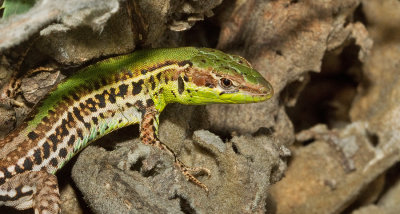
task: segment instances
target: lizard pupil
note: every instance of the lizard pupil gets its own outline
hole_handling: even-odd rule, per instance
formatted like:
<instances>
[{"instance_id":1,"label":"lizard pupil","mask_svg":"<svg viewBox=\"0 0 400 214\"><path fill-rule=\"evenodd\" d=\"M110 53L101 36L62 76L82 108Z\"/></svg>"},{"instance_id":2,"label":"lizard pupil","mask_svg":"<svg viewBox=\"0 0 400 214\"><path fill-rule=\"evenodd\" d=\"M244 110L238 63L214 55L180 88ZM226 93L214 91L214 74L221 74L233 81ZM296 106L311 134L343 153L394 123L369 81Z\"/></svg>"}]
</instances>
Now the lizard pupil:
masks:
<instances>
[{"instance_id":1,"label":"lizard pupil","mask_svg":"<svg viewBox=\"0 0 400 214\"><path fill-rule=\"evenodd\" d=\"M224 78L222 78L221 81L222 85L226 87L228 87L232 86L232 81L228 79Z\"/></svg>"}]
</instances>

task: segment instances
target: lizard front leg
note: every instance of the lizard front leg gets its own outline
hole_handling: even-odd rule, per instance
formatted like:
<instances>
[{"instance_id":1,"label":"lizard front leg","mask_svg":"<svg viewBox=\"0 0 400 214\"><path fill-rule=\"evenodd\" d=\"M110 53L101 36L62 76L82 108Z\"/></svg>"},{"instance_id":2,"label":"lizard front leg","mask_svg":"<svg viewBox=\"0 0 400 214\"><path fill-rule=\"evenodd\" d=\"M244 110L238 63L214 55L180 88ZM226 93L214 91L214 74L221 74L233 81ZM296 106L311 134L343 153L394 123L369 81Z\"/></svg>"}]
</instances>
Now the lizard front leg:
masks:
<instances>
[{"instance_id":1,"label":"lizard front leg","mask_svg":"<svg viewBox=\"0 0 400 214\"><path fill-rule=\"evenodd\" d=\"M155 108L154 106L150 106L145 109L145 113L143 114L142 119L140 126L140 137L141 141L145 144L154 146L166 152L171 155L174 159L175 163L186 178L188 180L194 183L202 188L207 192L209 192L207 186L201 182L190 173L193 172L204 172L209 175L210 171L207 169L202 167L198 167L194 168L188 167L178 159L174 152L158 139L159 112Z\"/></svg>"},{"instance_id":2,"label":"lizard front leg","mask_svg":"<svg viewBox=\"0 0 400 214\"><path fill-rule=\"evenodd\" d=\"M56 214L61 213L60 204L61 203L60 198L57 179L56 176L45 171L27 171L10 178L7 182L0 186L0 202L7 206L14 207L21 210L33 208L36 214Z\"/></svg>"}]
</instances>

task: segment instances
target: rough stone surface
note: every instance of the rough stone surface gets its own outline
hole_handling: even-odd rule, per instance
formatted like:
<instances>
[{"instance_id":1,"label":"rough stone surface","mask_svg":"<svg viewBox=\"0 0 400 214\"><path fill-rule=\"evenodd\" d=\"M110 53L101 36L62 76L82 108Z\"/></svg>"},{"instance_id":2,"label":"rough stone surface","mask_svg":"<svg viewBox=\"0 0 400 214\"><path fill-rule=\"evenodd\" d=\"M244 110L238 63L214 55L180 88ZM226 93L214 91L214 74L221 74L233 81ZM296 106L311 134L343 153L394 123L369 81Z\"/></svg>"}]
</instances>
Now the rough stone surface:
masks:
<instances>
[{"instance_id":1,"label":"rough stone surface","mask_svg":"<svg viewBox=\"0 0 400 214\"><path fill-rule=\"evenodd\" d=\"M103 148L91 147L85 150L73 168L72 175L77 185L82 192L91 208L97 213L182 213L179 208L180 199L177 197L167 200L170 195L174 192L174 180L178 178L178 172L173 167L173 163L168 155L159 153L154 149L144 145L135 142L110 152L106 152ZM86 168L89 163L90 167Z\"/></svg>"},{"instance_id":2,"label":"rough stone surface","mask_svg":"<svg viewBox=\"0 0 400 214\"><path fill-rule=\"evenodd\" d=\"M144 41L144 45L156 47L161 45L166 39L162 39L164 34L168 33L167 29L174 31L181 31L189 29L195 23L202 20L206 17L213 15L212 9L219 5L223 0L212 0L194 1L174 0L156 1L140 0L134 5L141 10L140 17L143 20L142 25L143 32L140 36Z\"/></svg>"},{"instance_id":3,"label":"rough stone surface","mask_svg":"<svg viewBox=\"0 0 400 214\"><path fill-rule=\"evenodd\" d=\"M77 193L73 188L71 184L68 184L64 187L63 187L60 193L62 203L61 206L62 211L63 209L63 214L82 214L86 213L81 209L78 199Z\"/></svg>"},{"instance_id":4,"label":"rough stone surface","mask_svg":"<svg viewBox=\"0 0 400 214\"><path fill-rule=\"evenodd\" d=\"M270 209L266 207L268 185L280 179L286 167L283 153L284 147L276 145L269 136L248 136L234 137L230 142L224 143L216 135L204 130L194 131L193 138L194 142L188 139L187 128L190 121L184 120L173 120L177 117L171 113L183 112L177 108L166 110L171 116L161 121L160 131L161 139L178 153L181 160L190 166L205 167L211 170L211 178L200 174L199 179L207 185L210 190L208 194L202 189L186 180L179 170L174 166L172 158L166 154L149 146L143 145L137 140L133 142L119 143L116 150L106 151L95 146L91 146L83 151L73 168L72 175L75 182L84 195L90 206L98 213L182 213L189 212L208 213L212 212L221 213L241 213L266 212ZM170 133L165 137L163 133ZM90 164L90 169L86 168Z\"/></svg>"},{"instance_id":5,"label":"rough stone surface","mask_svg":"<svg viewBox=\"0 0 400 214\"><path fill-rule=\"evenodd\" d=\"M376 184L380 176L392 167L399 161L399 141L398 136L399 124L397 120L398 114L398 98L399 43L399 37L392 37L394 32L399 32L399 25L392 25L399 22L397 12L400 7L400 3L396 1L363 1L362 12L370 25L361 29L359 23L353 25L352 35L355 35L355 44L360 47L358 54L358 60L363 63L362 68L363 77L359 79L360 83L355 92L355 98L346 112L349 116L349 121L339 129L321 130L314 127L307 130L307 134L314 133L307 139L297 139L307 146L297 145L293 149L293 158L284 179L272 188L271 194L277 202L277 213L339 213L344 210L348 212L354 209L354 213L398 213L398 206L393 203L385 207L380 204L382 199L378 197L385 189ZM354 163L354 169L346 173L345 166L352 162ZM348 148L349 143L357 145L358 149L352 147ZM297 137L304 137L305 131L299 133ZM388 183L386 188L396 188ZM395 201L396 196L386 196ZM372 47L370 40L375 41ZM383 182L387 182L388 176Z\"/></svg>"},{"instance_id":6,"label":"rough stone surface","mask_svg":"<svg viewBox=\"0 0 400 214\"><path fill-rule=\"evenodd\" d=\"M7 20L2 20L0 24L0 29L8 29L10 30L0 32L0 51L18 44L26 40L40 29L52 22L58 20L70 27L84 26L88 26L98 31L102 29L107 21L114 13L118 11L119 3L117 0L108 1L108 0L103 1L91 0L74 0L70 1L54 0L39 0L35 5L35 6L25 13L9 17Z\"/></svg>"},{"instance_id":7,"label":"rough stone surface","mask_svg":"<svg viewBox=\"0 0 400 214\"><path fill-rule=\"evenodd\" d=\"M381 196L377 204L380 208L385 210L388 213L393 213L393 214L399 211L400 209L400 182L398 178L397 179L397 180L391 188L385 193Z\"/></svg>"},{"instance_id":8,"label":"rough stone surface","mask_svg":"<svg viewBox=\"0 0 400 214\"><path fill-rule=\"evenodd\" d=\"M55 84L60 81L60 72L52 72L54 73L46 72L42 72L37 75L32 77L24 78L22 81L21 86L21 90L27 102L32 103L37 103Z\"/></svg>"},{"instance_id":9,"label":"rough stone surface","mask_svg":"<svg viewBox=\"0 0 400 214\"><path fill-rule=\"evenodd\" d=\"M0 128L1 132L0 133L0 137L4 137L9 131L11 131L13 127L14 129L15 113L12 109L0 107L0 116L1 114L0 121Z\"/></svg>"},{"instance_id":10,"label":"rough stone surface","mask_svg":"<svg viewBox=\"0 0 400 214\"><path fill-rule=\"evenodd\" d=\"M203 144L208 143L212 143L212 146L219 150L217 151L219 152L225 152L225 146L222 140L216 135L214 135L210 132L206 130L198 130L193 133L193 140L196 142L200 142Z\"/></svg>"},{"instance_id":11,"label":"rough stone surface","mask_svg":"<svg viewBox=\"0 0 400 214\"><path fill-rule=\"evenodd\" d=\"M371 144L366 128L367 124L361 122L351 124L344 129L337 132L327 131L320 137L316 137L315 141L305 147L299 146L293 149L293 157L290 166L285 174L285 178L272 187L271 194L277 202L277 209L278 213L339 213L345 209L358 195L362 191L381 173L396 162L398 157L394 154L388 156L386 161L375 165L371 165L375 155L375 149ZM340 146L344 143L356 145L350 148L352 156L343 155L343 153L349 153L348 147L343 148L333 146L338 144L332 141L341 141ZM349 168L349 161L353 162L354 168Z\"/></svg>"},{"instance_id":12,"label":"rough stone surface","mask_svg":"<svg viewBox=\"0 0 400 214\"><path fill-rule=\"evenodd\" d=\"M228 106L224 105L206 106L210 113L209 119L214 129L244 133L255 132L260 127L285 127L285 129L276 128L276 135L284 144L293 142L293 132L291 123L284 112L285 105L281 102L294 106L297 93L301 91L302 85L307 83L303 78L309 71L319 72L325 52L341 45L352 36L353 23L346 26L346 21L349 17L349 13L353 12L359 3L357 0L341 1L291 1L287 0L273 1L252 0L248 1L240 0L226 6L234 11L224 17L221 26L221 33L217 47L232 52L236 52L249 59L253 66L271 82L277 96L274 96L272 101L260 104ZM298 81L300 86L294 87L289 84ZM235 116L231 116L230 112L234 112Z\"/></svg>"},{"instance_id":13,"label":"rough stone surface","mask_svg":"<svg viewBox=\"0 0 400 214\"><path fill-rule=\"evenodd\" d=\"M381 194L382 194L377 198L371 202L366 204L365 206L362 206L351 213L356 214L365 214L374 213L381 214L379 213L386 214L396 214L399 212L400 208L400 184L398 176L393 183L391 183L390 187L386 192L382 193L382 190L377 192ZM398 170L398 167L394 169ZM385 175L381 177L385 178ZM381 179L384 180L386 179Z\"/></svg>"},{"instance_id":14,"label":"rough stone surface","mask_svg":"<svg viewBox=\"0 0 400 214\"><path fill-rule=\"evenodd\" d=\"M135 47L135 41L137 40L137 36L131 28L131 23L127 17L127 9L119 9L118 12L113 12L113 13L108 22L104 23L100 32L94 30L88 26L72 27L64 24L52 24L40 31L41 36L35 44L38 50L42 53L60 63L65 64L81 64L89 60L110 55L130 53ZM126 5L121 3L115 2L120 7L125 7ZM110 10L115 10L115 8L110 8Z\"/></svg>"}]
</instances>

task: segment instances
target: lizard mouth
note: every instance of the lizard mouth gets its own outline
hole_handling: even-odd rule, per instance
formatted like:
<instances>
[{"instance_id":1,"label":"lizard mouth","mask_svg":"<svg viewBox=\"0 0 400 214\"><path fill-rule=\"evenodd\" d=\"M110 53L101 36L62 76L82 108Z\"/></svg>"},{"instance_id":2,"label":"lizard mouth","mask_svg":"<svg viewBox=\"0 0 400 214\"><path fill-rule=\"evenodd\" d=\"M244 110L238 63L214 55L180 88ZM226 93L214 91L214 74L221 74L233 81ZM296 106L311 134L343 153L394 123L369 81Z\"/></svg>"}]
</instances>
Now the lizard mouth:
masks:
<instances>
[{"instance_id":1,"label":"lizard mouth","mask_svg":"<svg viewBox=\"0 0 400 214\"><path fill-rule=\"evenodd\" d=\"M249 96L253 97L254 101L262 101L270 99L273 95L274 93L272 89L273 88L270 88L261 93L248 93Z\"/></svg>"},{"instance_id":2,"label":"lizard mouth","mask_svg":"<svg viewBox=\"0 0 400 214\"><path fill-rule=\"evenodd\" d=\"M274 92L273 88L272 88L271 84L266 81L265 80L264 84L260 84L255 86L241 86L240 88L242 91L242 93L248 96L260 98L265 98L265 100L270 98L273 96Z\"/></svg>"},{"instance_id":3,"label":"lizard mouth","mask_svg":"<svg viewBox=\"0 0 400 214\"><path fill-rule=\"evenodd\" d=\"M247 92L248 95L256 97L266 97L268 99L272 97L274 93L272 88L267 88L269 89L262 91L264 92L259 93L249 92Z\"/></svg>"}]
</instances>

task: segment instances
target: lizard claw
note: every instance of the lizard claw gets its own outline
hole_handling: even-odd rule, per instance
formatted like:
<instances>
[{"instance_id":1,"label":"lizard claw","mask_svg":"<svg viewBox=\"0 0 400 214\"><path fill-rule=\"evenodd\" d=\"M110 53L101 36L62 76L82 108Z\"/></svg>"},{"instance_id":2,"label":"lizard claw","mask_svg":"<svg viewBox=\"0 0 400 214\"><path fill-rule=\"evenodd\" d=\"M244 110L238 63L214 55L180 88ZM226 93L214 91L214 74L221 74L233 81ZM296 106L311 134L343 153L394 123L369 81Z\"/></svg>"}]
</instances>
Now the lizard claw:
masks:
<instances>
[{"instance_id":1,"label":"lizard claw","mask_svg":"<svg viewBox=\"0 0 400 214\"><path fill-rule=\"evenodd\" d=\"M190 172L196 173L196 174L201 172L207 174L208 178L211 176L211 173L209 169L202 167L188 167L179 160L177 158L175 162L176 163L180 170L186 178L188 180L194 183L199 186L203 189L208 193L208 187L191 174Z\"/></svg>"}]
</instances>

